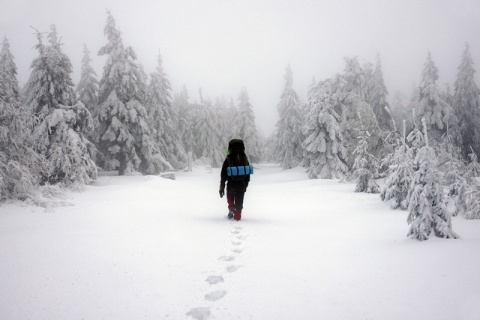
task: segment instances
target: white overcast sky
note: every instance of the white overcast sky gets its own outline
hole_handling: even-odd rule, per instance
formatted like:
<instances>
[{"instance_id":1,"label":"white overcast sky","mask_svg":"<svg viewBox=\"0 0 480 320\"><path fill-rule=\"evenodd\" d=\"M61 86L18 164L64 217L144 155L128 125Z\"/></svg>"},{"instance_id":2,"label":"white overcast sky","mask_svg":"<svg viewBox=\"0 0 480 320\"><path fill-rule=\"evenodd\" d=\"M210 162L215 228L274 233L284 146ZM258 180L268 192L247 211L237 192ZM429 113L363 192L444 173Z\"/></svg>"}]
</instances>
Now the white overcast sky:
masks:
<instances>
[{"instance_id":1,"label":"white overcast sky","mask_svg":"<svg viewBox=\"0 0 480 320\"><path fill-rule=\"evenodd\" d=\"M124 45L133 47L147 74L156 68L158 52L162 54L164 68L176 93L186 84L192 102L198 99L199 88L214 101L217 96L225 96L228 102L232 97L237 103L240 90L245 86L255 111L258 128L267 135L271 133L278 118L276 109L284 83L283 77L288 63L293 71L295 89L303 100L313 76L318 82L344 70L344 56L357 56L362 64L367 61L373 62L377 52L381 56L385 80L391 97L397 89L409 94L414 83L418 82L429 49L440 73L439 86L448 82L453 87L465 42L469 42L476 66L478 83L480 67L480 0L327 0L323 1L241 0L233 1L179 0L0 0L0 38L8 37L18 70L21 86L28 80L30 63L37 54L33 48L37 41L30 26L42 31L49 31L50 25L54 24L74 67L73 81L78 84L83 43L87 45L91 52L98 78L102 75L105 58L96 55L100 47L107 43L103 31L106 21L106 9L110 10L123 36Z\"/></svg>"}]
</instances>

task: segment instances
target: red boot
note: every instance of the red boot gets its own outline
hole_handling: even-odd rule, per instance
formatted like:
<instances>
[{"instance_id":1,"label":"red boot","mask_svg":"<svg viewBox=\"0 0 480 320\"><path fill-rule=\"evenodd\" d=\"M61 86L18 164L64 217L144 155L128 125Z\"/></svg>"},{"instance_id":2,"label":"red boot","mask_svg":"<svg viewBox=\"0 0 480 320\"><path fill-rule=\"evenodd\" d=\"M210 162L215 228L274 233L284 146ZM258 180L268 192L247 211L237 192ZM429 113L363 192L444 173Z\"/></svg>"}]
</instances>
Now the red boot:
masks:
<instances>
[{"instance_id":1,"label":"red boot","mask_svg":"<svg viewBox=\"0 0 480 320\"><path fill-rule=\"evenodd\" d=\"M241 209L239 210L235 210L234 215L234 220L236 221L240 221L241 219L241 215L242 211Z\"/></svg>"}]
</instances>

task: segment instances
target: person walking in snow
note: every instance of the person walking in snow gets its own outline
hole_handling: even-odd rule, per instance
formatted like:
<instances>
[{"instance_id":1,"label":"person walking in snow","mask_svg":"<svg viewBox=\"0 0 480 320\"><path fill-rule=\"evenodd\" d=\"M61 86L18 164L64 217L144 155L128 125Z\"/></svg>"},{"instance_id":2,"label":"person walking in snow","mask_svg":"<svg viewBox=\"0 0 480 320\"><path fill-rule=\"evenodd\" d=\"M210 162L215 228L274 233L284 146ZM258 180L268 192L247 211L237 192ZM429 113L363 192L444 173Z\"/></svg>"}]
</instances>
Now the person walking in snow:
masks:
<instances>
[{"instance_id":1,"label":"person walking in snow","mask_svg":"<svg viewBox=\"0 0 480 320\"><path fill-rule=\"evenodd\" d=\"M227 156L223 164L221 172L221 178L219 192L221 199L225 193L225 184L227 181L227 200L229 212L228 213L228 218L233 219L237 221L241 220L241 216L243 207L244 195L250 181L250 176L253 172L253 167L249 164L248 159L245 153L245 147L243 141L239 139L234 139L229 142Z\"/></svg>"}]
</instances>

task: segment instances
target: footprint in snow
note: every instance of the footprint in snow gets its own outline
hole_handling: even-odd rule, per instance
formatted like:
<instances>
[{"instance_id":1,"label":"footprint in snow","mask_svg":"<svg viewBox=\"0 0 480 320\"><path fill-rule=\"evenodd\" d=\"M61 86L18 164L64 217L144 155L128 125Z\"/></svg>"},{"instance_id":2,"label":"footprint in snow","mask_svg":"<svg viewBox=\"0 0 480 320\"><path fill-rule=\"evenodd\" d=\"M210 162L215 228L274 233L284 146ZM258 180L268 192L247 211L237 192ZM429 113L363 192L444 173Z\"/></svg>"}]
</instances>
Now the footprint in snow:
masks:
<instances>
[{"instance_id":1,"label":"footprint in snow","mask_svg":"<svg viewBox=\"0 0 480 320\"><path fill-rule=\"evenodd\" d=\"M232 245L236 246L241 245L241 242L239 241L234 240L230 243L232 243Z\"/></svg>"},{"instance_id":2,"label":"footprint in snow","mask_svg":"<svg viewBox=\"0 0 480 320\"><path fill-rule=\"evenodd\" d=\"M239 254L243 252L243 249L241 248L235 248L231 250L233 252Z\"/></svg>"},{"instance_id":3,"label":"footprint in snow","mask_svg":"<svg viewBox=\"0 0 480 320\"><path fill-rule=\"evenodd\" d=\"M236 257L232 255L228 255L230 256L222 256L218 259L220 260L225 261L231 261L235 260Z\"/></svg>"},{"instance_id":4,"label":"footprint in snow","mask_svg":"<svg viewBox=\"0 0 480 320\"><path fill-rule=\"evenodd\" d=\"M197 320L206 320L209 318L210 318L211 313L209 308L201 307L197 307L199 308L194 308L185 314Z\"/></svg>"},{"instance_id":5,"label":"footprint in snow","mask_svg":"<svg viewBox=\"0 0 480 320\"><path fill-rule=\"evenodd\" d=\"M239 265L230 265L226 267L226 271L229 273L232 273L237 271L241 266Z\"/></svg>"},{"instance_id":6,"label":"footprint in snow","mask_svg":"<svg viewBox=\"0 0 480 320\"><path fill-rule=\"evenodd\" d=\"M224 297L227 293L227 291L223 290L218 290L209 293L205 295L205 300L212 301L216 301Z\"/></svg>"},{"instance_id":7,"label":"footprint in snow","mask_svg":"<svg viewBox=\"0 0 480 320\"><path fill-rule=\"evenodd\" d=\"M216 275L211 275L206 279L204 280L208 283L212 285L222 282L224 282L224 280L222 276Z\"/></svg>"}]
</instances>

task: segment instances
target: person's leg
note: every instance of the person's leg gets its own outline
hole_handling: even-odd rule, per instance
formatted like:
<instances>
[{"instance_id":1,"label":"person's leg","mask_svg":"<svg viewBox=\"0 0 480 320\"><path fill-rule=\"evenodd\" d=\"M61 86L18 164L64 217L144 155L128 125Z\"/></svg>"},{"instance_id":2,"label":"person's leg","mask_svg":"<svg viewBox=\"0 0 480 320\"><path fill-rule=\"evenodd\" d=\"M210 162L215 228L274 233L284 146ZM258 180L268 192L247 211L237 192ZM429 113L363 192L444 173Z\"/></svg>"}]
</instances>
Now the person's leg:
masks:
<instances>
[{"instance_id":1,"label":"person's leg","mask_svg":"<svg viewBox=\"0 0 480 320\"><path fill-rule=\"evenodd\" d=\"M233 194L227 194L227 197L228 209L231 210L235 208L235 198Z\"/></svg>"},{"instance_id":2,"label":"person's leg","mask_svg":"<svg viewBox=\"0 0 480 320\"><path fill-rule=\"evenodd\" d=\"M236 192L235 197L235 205L234 220L238 221L241 220L242 209L243 209L244 192Z\"/></svg>"},{"instance_id":3,"label":"person's leg","mask_svg":"<svg viewBox=\"0 0 480 320\"><path fill-rule=\"evenodd\" d=\"M235 206L234 202L235 198L233 194L227 194L227 200L229 212L228 213L228 219L232 219L234 216Z\"/></svg>"}]
</instances>

